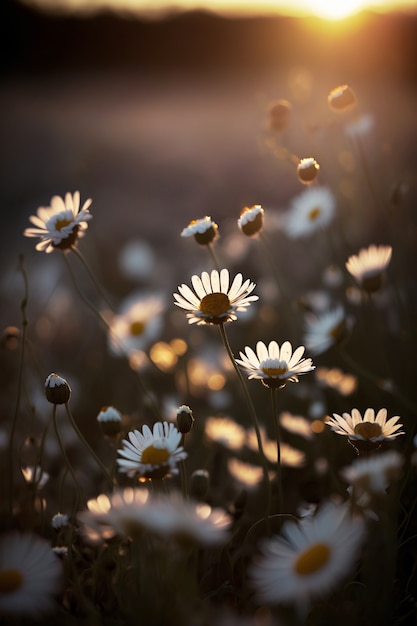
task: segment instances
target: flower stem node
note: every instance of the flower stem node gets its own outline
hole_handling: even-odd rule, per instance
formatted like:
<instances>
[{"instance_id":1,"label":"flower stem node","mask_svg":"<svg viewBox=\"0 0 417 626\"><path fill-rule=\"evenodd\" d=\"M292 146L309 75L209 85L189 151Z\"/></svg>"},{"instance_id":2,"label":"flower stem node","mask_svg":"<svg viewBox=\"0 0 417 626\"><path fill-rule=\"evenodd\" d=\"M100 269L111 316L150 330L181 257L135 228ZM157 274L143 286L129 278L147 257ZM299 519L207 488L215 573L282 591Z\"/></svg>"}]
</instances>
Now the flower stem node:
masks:
<instances>
[{"instance_id":1,"label":"flower stem node","mask_svg":"<svg viewBox=\"0 0 417 626\"><path fill-rule=\"evenodd\" d=\"M261 205L254 205L251 207L244 207L241 212L238 221L238 226L240 229L246 236L251 237L256 235L261 232L263 227L264 217L264 210Z\"/></svg>"},{"instance_id":2,"label":"flower stem node","mask_svg":"<svg viewBox=\"0 0 417 626\"><path fill-rule=\"evenodd\" d=\"M318 173L320 169L320 166L313 157L307 157L300 160L297 166L297 173L299 181L304 184L308 185L312 183L317 179Z\"/></svg>"},{"instance_id":3,"label":"flower stem node","mask_svg":"<svg viewBox=\"0 0 417 626\"><path fill-rule=\"evenodd\" d=\"M189 407L185 405L181 405L177 411L177 425L178 431L182 434L186 434L190 432L194 423L195 419L193 415L192 411Z\"/></svg>"},{"instance_id":4,"label":"flower stem node","mask_svg":"<svg viewBox=\"0 0 417 626\"><path fill-rule=\"evenodd\" d=\"M66 380L55 373L51 373L47 378L45 384L45 394L48 401L53 404L65 404L69 401L71 393L71 389Z\"/></svg>"}]
</instances>

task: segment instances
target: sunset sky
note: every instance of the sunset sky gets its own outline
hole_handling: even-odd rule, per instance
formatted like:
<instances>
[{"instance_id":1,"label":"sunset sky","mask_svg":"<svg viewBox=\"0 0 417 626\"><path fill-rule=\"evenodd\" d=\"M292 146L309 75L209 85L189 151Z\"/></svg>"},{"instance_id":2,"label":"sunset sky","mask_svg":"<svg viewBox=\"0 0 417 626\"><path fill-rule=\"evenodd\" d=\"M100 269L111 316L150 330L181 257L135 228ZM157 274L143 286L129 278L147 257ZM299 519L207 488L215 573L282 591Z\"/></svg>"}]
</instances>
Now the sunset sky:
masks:
<instances>
[{"instance_id":1,"label":"sunset sky","mask_svg":"<svg viewBox=\"0 0 417 626\"><path fill-rule=\"evenodd\" d=\"M65 11L87 13L110 7L115 10L132 11L140 14L166 12L173 10L196 9L207 9L229 15L245 15L270 13L297 16L306 16L311 15L331 19L341 19L364 9L368 9L385 12L392 10L417 10L417 0L260 0L256 1L242 0L174 0L170 2L165 0L21 0L30 5L55 11Z\"/></svg>"}]
</instances>

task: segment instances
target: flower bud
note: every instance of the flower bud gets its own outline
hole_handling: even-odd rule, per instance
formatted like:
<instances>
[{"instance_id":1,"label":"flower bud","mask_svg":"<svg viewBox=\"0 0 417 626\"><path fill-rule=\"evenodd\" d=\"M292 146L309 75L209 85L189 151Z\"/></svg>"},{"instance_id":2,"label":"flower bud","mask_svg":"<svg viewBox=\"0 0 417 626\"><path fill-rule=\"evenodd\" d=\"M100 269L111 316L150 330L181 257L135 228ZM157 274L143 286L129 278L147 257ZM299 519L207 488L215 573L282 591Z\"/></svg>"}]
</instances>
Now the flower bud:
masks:
<instances>
[{"instance_id":1,"label":"flower bud","mask_svg":"<svg viewBox=\"0 0 417 626\"><path fill-rule=\"evenodd\" d=\"M121 431L121 424L122 418L120 412L112 406L105 406L101 408L101 409L97 417L97 420L100 424L103 434L108 437L112 438L117 436Z\"/></svg>"},{"instance_id":2,"label":"flower bud","mask_svg":"<svg viewBox=\"0 0 417 626\"><path fill-rule=\"evenodd\" d=\"M287 100L281 99L271 105L268 112L269 120L269 127L271 131L276 132L280 132L284 130L288 125L290 119L291 113L291 104Z\"/></svg>"},{"instance_id":3,"label":"flower bud","mask_svg":"<svg viewBox=\"0 0 417 626\"><path fill-rule=\"evenodd\" d=\"M177 427L179 432L183 434L187 434L191 429L195 420L195 419L189 406L183 405L178 408L177 413Z\"/></svg>"},{"instance_id":4,"label":"flower bud","mask_svg":"<svg viewBox=\"0 0 417 626\"><path fill-rule=\"evenodd\" d=\"M343 111L348 109L352 107L356 104L356 97L354 92L349 86L345 84L337 87L332 90L328 96L328 103L331 108L336 111Z\"/></svg>"},{"instance_id":5,"label":"flower bud","mask_svg":"<svg viewBox=\"0 0 417 626\"><path fill-rule=\"evenodd\" d=\"M261 205L255 205L251 207L244 207L241 212L238 221L238 225L242 232L246 235L250 237L258 234L262 230L263 226L264 210Z\"/></svg>"},{"instance_id":6,"label":"flower bud","mask_svg":"<svg viewBox=\"0 0 417 626\"><path fill-rule=\"evenodd\" d=\"M45 384L45 394L48 401L53 404L64 404L68 402L71 394L71 390L66 380L61 377L55 373L51 373L47 378Z\"/></svg>"},{"instance_id":7,"label":"flower bud","mask_svg":"<svg viewBox=\"0 0 417 626\"><path fill-rule=\"evenodd\" d=\"M297 167L297 173L299 181L305 184L310 184L316 180L320 167L314 158L309 157L301 159Z\"/></svg>"},{"instance_id":8,"label":"flower bud","mask_svg":"<svg viewBox=\"0 0 417 626\"><path fill-rule=\"evenodd\" d=\"M198 500L203 499L206 495L208 491L210 484L210 476L208 471L204 469L200 469L194 471L191 476L190 481L190 496Z\"/></svg>"}]
</instances>

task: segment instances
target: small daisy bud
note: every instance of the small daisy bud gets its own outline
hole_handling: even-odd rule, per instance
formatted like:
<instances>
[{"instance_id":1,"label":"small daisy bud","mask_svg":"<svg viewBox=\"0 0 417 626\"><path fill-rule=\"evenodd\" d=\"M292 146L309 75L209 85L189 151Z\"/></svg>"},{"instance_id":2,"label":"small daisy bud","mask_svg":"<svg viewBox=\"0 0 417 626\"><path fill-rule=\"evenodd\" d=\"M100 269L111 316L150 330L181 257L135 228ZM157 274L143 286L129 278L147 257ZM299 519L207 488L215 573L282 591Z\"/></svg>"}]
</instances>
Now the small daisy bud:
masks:
<instances>
[{"instance_id":1,"label":"small daisy bud","mask_svg":"<svg viewBox=\"0 0 417 626\"><path fill-rule=\"evenodd\" d=\"M271 131L276 132L280 132L284 130L288 125L290 119L291 113L291 104L287 100L281 99L271 105L268 112L269 120L269 127Z\"/></svg>"},{"instance_id":2,"label":"small daisy bud","mask_svg":"<svg viewBox=\"0 0 417 626\"><path fill-rule=\"evenodd\" d=\"M208 491L210 484L210 476L207 470L203 469L199 469L194 471L191 476L190 483L190 495L194 498L198 500L203 499L206 495Z\"/></svg>"},{"instance_id":3,"label":"small daisy bud","mask_svg":"<svg viewBox=\"0 0 417 626\"><path fill-rule=\"evenodd\" d=\"M345 84L337 87L332 90L328 96L328 103L331 109L338 111L343 111L352 107L356 104L356 97L354 92L349 86Z\"/></svg>"},{"instance_id":4,"label":"small daisy bud","mask_svg":"<svg viewBox=\"0 0 417 626\"><path fill-rule=\"evenodd\" d=\"M71 394L71 390L68 384L65 379L54 373L51 373L47 378L45 384L45 394L48 401L53 404L64 404L68 402Z\"/></svg>"},{"instance_id":5,"label":"small daisy bud","mask_svg":"<svg viewBox=\"0 0 417 626\"><path fill-rule=\"evenodd\" d=\"M195 419L190 408L190 407L183 405L178 408L177 413L177 426L179 433L186 434L191 431Z\"/></svg>"},{"instance_id":6,"label":"small daisy bud","mask_svg":"<svg viewBox=\"0 0 417 626\"><path fill-rule=\"evenodd\" d=\"M52 519L51 523L53 528L57 531L64 527L68 525L69 520L68 515L60 513L56 513L52 518Z\"/></svg>"},{"instance_id":7,"label":"small daisy bud","mask_svg":"<svg viewBox=\"0 0 417 626\"><path fill-rule=\"evenodd\" d=\"M309 157L301 159L297 167L297 173L299 181L305 184L310 184L316 180L320 167L314 158Z\"/></svg>"},{"instance_id":8,"label":"small daisy bud","mask_svg":"<svg viewBox=\"0 0 417 626\"><path fill-rule=\"evenodd\" d=\"M121 431L121 423L122 419L121 414L118 410L111 406L102 407L97 417L97 420L100 424L103 434L108 437L112 438L117 436Z\"/></svg>"},{"instance_id":9,"label":"small daisy bud","mask_svg":"<svg viewBox=\"0 0 417 626\"><path fill-rule=\"evenodd\" d=\"M238 221L238 225L241 231L246 235L250 237L258 234L262 230L263 226L264 210L261 205L255 205L251 207L244 207L241 212Z\"/></svg>"},{"instance_id":10,"label":"small daisy bud","mask_svg":"<svg viewBox=\"0 0 417 626\"><path fill-rule=\"evenodd\" d=\"M210 245L218 236L218 226L209 216L205 216L204 218L196 220L192 220L186 228L181 232L181 236L186 237L194 236L197 243L201 245Z\"/></svg>"},{"instance_id":11,"label":"small daisy bud","mask_svg":"<svg viewBox=\"0 0 417 626\"><path fill-rule=\"evenodd\" d=\"M20 332L18 328L14 326L9 326L4 329L3 333L2 344L6 349L11 350L16 350L19 346Z\"/></svg>"}]
</instances>

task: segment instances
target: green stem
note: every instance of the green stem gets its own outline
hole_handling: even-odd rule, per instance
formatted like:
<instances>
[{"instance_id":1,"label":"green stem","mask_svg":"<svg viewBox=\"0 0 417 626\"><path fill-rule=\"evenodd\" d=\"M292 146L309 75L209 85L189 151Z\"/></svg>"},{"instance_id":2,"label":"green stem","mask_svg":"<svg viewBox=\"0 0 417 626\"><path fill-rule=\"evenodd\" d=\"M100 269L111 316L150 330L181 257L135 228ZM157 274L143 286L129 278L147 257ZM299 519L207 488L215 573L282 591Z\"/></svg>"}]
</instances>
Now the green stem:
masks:
<instances>
[{"instance_id":1,"label":"green stem","mask_svg":"<svg viewBox=\"0 0 417 626\"><path fill-rule=\"evenodd\" d=\"M54 430L62 456L65 462L67 470L69 471L73 480L76 492L76 497L73 512L73 516L78 509L81 498L81 489L72 466L69 460L67 455L59 433L56 414L57 410L57 405L53 404L53 414L52 412Z\"/></svg>"},{"instance_id":2,"label":"green stem","mask_svg":"<svg viewBox=\"0 0 417 626\"><path fill-rule=\"evenodd\" d=\"M114 483L107 469L88 443L82 434L77 425L72 415L68 402L66 402L65 405L67 414L74 429L78 437L87 450L92 456L100 467L105 475L111 489L114 487Z\"/></svg>"},{"instance_id":3,"label":"green stem","mask_svg":"<svg viewBox=\"0 0 417 626\"><path fill-rule=\"evenodd\" d=\"M271 504L271 487L269 477L267 460L264 453L261 434L258 420L254 406L241 371L236 362L227 337L223 322L219 326L221 337L231 362L237 374L249 409L257 439L258 447L262 463L266 487L267 493L266 491L265 523L268 535L270 535L270 528L269 519Z\"/></svg>"},{"instance_id":4,"label":"green stem","mask_svg":"<svg viewBox=\"0 0 417 626\"><path fill-rule=\"evenodd\" d=\"M22 314L22 335L20 345L20 353L18 373L17 395L10 434L8 452L9 482L9 508L10 524L12 524L13 518L13 491L14 493L13 480L14 438L16 429L21 397L26 340L28 320L26 314L26 309L28 301L28 296L29 292L27 275L24 269L23 262L23 255L19 255L19 269L22 275L24 284L24 295L20 306Z\"/></svg>"},{"instance_id":5,"label":"green stem","mask_svg":"<svg viewBox=\"0 0 417 626\"><path fill-rule=\"evenodd\" d=\"M277 473L278 495L278 512L279 514L283 513L284 504L283 501L282 475L281 460L280 433L279 422L279 418L277 410L277 387L271 387L271 397L272 407L273 421L275 429L276 442L277 446Z\"/></svg>"},{"instance_id":6,"label":"green stem","mask_svg":"<svg viewBox=\"0 0 417 626\"><path fill-rule=\"evenodd\" d=\"M212 244L208 244L207 247L211 257L214 265L218 272L220 272L220 266L216 255Z\"/></svg>"},{"instance_id":7,"label":"green stem","mask_svg":"<svg viewBox=\"0 0 417 626\"><path fill-rule=\"evenodd\" d=\"M114 310L110 302L101 285L95 276L90 267L87 261L83 255L75 245L71 250L80 260L90 277L96 288L110 309L110 310Z\"/></svg>"}]
</instances>

